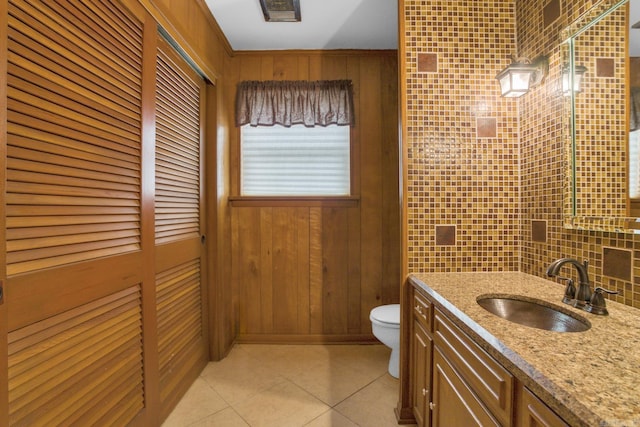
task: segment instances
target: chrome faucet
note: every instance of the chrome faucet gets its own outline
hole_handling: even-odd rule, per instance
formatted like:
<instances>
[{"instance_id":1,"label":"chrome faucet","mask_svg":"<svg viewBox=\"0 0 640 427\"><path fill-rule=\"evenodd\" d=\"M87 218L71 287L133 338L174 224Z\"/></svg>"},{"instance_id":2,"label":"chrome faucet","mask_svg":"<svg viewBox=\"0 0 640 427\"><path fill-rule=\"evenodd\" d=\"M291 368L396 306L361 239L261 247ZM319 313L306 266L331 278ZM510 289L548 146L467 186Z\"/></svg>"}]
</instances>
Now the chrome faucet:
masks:
<instances>
[{"instance_id":1,"label":"chrome faucet","mask_svg":"<svg viewBox=\"0 0 640 427\"><path fill-rule=\"evenodd\" d=\"M582 263L575 259L569 258L561 258L551 263L547 269L546 274L550 277L558 277L563 280L567 280L567 287L563 301L570 304L578 308L585 308L590 302L592 294L588 273L588 263L586 260ZM566 264L570 264L574 266L578 272L579 280L577 290L574 290L573 280L558 276L561 267ZM575 292L572 299L570 294L574 291Z\"/></svg>"}]
</instances>

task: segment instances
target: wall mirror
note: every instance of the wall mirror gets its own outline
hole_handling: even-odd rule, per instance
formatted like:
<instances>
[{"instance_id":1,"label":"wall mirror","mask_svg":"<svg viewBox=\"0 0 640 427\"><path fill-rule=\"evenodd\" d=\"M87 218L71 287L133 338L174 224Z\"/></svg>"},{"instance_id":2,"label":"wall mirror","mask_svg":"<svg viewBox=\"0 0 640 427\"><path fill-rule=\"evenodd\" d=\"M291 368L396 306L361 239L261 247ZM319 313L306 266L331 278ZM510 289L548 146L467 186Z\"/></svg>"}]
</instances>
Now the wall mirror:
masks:
<instances>
[{"instance_id":1,"label":"wall mirror","mask_svg":"<svg viewBox=\"0 0 640 427\"><path fill-rule=\"evenodd\" d=\"M640 13L640 0L602 0L563 32L563 55L567 80L565 103L566 154L567 164L564 211L565 228L631 233L640 233L640 140L640 110L637 118L633 93L640 94ZM580 72L585 73L581 76L580 89L570 90L578 80ZM636 95L638 104L640 108L640 95Z\"/></svg>"}]
</instances>

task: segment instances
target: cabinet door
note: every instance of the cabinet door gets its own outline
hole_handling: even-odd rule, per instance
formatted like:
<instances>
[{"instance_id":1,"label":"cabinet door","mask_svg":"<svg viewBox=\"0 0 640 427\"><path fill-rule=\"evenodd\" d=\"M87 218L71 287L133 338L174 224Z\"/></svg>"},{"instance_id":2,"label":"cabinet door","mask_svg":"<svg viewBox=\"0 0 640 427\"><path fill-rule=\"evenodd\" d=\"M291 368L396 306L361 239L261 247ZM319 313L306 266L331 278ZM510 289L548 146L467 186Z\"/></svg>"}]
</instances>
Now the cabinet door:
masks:
<instances>
[{"instance_id":1,"label":"cabinet door","mask_svg":"<svg viewBox=\"0 0 640 427\"><path fill-rule=\"evenodd\" d=\"M412 341L412 383L414 384L413 391L413 412L416 419L416 424L421 427L425 427L430 426L430 415L428 411L428 404L430 401L432 349L432 341L418 320L414 320L414 325Z\"/></svg>"},{"instance_id":2,"label":"cabinet door","mask_svg":"<svg viewBox=\"0 0 640 427\"><path fill-rule=\"evenodd\" d=\"M176 51L168 42L159 39L156 60L156 81L155 196L154 223L156 300L159 373L159 388L161 404L161 419L167 418L172 409L193 382L206 363L208 352L206 325L205 267L203 243L204 215L202 207L202 173L204 169L201 139L201 131L204 120L204 99L205 82Z\"/></svg>"},{"instance_id":3,"label":"cabinet door","mask_svg":"<svg viewBox=\"0 0 640 427\"><path fill-rule=\"evenodd\" d=\"M483 427L500 425L476 397L464 381L450 365L436 346L434 353L432 401L432 426L437 427L463 426L467 427L476 426Z\"/></svg>"},{"instance_id":4,"label":"cabinet door","mask_svg":"<svg viewBox=\"0 0 640 427\"><path fill-rule=\"evenodd\" d=\"M518 426L523 427L568 427L568 425L552 410L543 402L534 395L526 388L522 387L518 404Z\"/></svg>"},{"instance_id":5,"label":"cabinet door","mask_svg":"<svg viewBox=\"0 0 640 427\"><path fill-rule=\"evenodd\" d=\"M145 292L151 283L144 279L153 267L143 263L145 235L141 225L149 220L153 201L141 181L150 173L142 155L150 145L143 139L151 127L142 120L142 104L148 79L143 75L143 35L157 32L157 26L138 2L106 0L48 1L5 0L0 7L2 69L7 72L1 117L6 118L0 138L2 184L0 190L3 229L0 233L0 277L5 283L2 340L0 386L0 425L126 425L147 420L152 411L145 411L150 400L148 367L149 354L142 348L154 339L142 334L149 323Z\"/></svg>"}]
</instances>

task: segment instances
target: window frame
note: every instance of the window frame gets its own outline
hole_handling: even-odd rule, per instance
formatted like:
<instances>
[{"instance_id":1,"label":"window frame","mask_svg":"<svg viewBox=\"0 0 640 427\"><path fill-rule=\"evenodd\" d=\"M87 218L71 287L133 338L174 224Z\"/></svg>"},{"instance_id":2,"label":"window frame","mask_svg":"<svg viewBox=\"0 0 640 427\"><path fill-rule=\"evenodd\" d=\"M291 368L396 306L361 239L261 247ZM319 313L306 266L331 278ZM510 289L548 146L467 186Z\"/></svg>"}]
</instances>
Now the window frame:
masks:
<instances>
[{"instance_id":1,"label":"window frame","mask_svg":"<svg viewBox=\"0 0 640 427\"><path fill-rule=\"evenodd\" d=\"M236 126L234 134L237 143L231 145L231 154L232 182L229 203L232 207L256 207L271 206L276 207L280 206L285 207L357 207L360 202L359 192L360 188L359 175L359 166L360 158L355 127L349 125L349 137L350 195L344 196L275 196L257 196L241 195L241 128Z\"/></svg>"}]
</instances>

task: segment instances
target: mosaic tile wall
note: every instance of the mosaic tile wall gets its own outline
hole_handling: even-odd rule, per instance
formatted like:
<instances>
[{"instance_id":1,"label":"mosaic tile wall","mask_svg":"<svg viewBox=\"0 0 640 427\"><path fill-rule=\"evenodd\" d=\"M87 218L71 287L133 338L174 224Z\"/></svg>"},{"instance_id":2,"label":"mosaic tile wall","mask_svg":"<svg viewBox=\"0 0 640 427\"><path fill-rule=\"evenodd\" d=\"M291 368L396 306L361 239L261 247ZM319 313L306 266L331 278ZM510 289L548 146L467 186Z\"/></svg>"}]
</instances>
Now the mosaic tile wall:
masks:
<instances>
[{"instance_id":1,"label":"mosaic tile wall","mask_svg":"<svg viewBox=\"0 0 640 427\"><path fill-rule=\"evenodd\" d=\"M521 180L522 186L521 200L522 220L521 270L531 274L543 276L549 262L561 257L568 257L590 260L589 273L594 284L619 291L619 295L611 298L626 304L640 308L640 237L628 234L593 231L570 230L563 228L563 213L565 169L563 127L567 123L562 120L564 99L559 93L560 72L563 60L560 44L562 30L575 21L598 2L579 0L549 0L542 1L516 0L517 22L520 55L532 57L543 54L550 57L550 72L542 85L520 99L519 103ZM611 124L612 120L606 113L591 114L590 120ZM611 55L596 53L588 60L592 65L586 65L595 72L595 57ZM614 38L622 30L618 21L610 33ZM546 235L540 238L540 223L546 224ZM589 178L594 182L602 180L604 176L596 174ZM546 14L550 4L557 10L554 14ZM592 158L590 168L602 171ZM609 170L609 174L619 174L620 170ZM616 201L627 200L623 197L613 197ZM573 274L567 266L566 274ZM616 124L611 126L615 135ZM559 285L559 294L563 291Z\"/></svg>"},{"instance_id":2,"label":"mosaic tile wall","mask_svg":"<svg viewBox=\"0 0 640 427\"><path fill-rule=\"evenodd\" d=\"M404 31L402 37L405 72L405 129L404 142L407 160L408 271L442 271L517 270L519 261L520 231L517 100L500 98L496 74L510 62L509 56L515 52L515 5L512 1L492 0L479 2L475 0L400 0L400 12L404 17Z\"/></svg>"},{"instance_id":3,"label":"mosaic tile wall","mask_svg":"<svg viewBox=\"0 0 640 427\"><path fill-rule=\"evenodd\" d=\"M626 50L625 46L626 26L626 8L620 8L577 37L575 45L576 63L587 68L583 81L583 91L576 97L575 108L577 150L576 151L576 213L581 216L627 216L628 177L626 172L627 168L627 152L628 134L625 97L626 93Z\"/></svg>"},{"instance_id":4,"label":"mosaic tile wall","mask_svg":"<svg viewBox=\"0 0 640 427\"><path fill-rule=\"evenodd\" d=\"M595 284L620 291L615 300L640 308L640 237L624 234L564 229L563 224L565 165L562 115L565 101L559 86L562 58L560 46L560 32L598 2L591 0L492 0L483 2L454 0L400 0L400 14L404 17L401 32L401 51L404 70L404 145L406 152L407 259L409 272L521 270L542 277L550 261L567 256L590 261L589 273ZM509 63L510 54L532 58L543 54L549 57L549 74L542 84L520 99L501 99L495 75Z\"/></svg>"}]
</instances>

